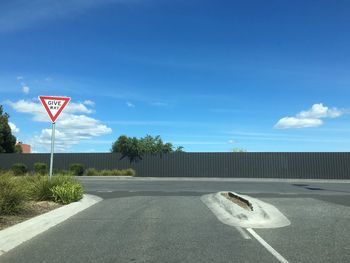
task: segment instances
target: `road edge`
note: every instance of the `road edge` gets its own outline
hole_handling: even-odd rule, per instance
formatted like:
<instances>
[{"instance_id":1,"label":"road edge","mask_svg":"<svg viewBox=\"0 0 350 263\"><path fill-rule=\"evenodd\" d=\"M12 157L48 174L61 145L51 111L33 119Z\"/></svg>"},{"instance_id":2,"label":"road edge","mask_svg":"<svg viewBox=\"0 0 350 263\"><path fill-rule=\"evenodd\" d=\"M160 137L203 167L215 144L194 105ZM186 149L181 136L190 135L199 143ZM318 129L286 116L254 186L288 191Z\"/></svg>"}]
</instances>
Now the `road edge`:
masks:
<instances>
[{"instance_id":1,"label":"road edge","mask_svg":"<svg viewBox=\"0 0 350 263\"><path fill-rule=\"evenodd\" d=\"M102 180L108 180L113 181L111 180L138 181L206 181L237 182L245 182L268 183L277 183L281 182L286 183L319 183L350 184L350 179L304 179L298 178L300 179L294 178L296 179L290 178L241 178L219 177L216 178L212 177L149 177L127 176L77 176L74 178L87 181Z\"/></svg>"},{"instance_id":2,"label":"road edge","mask_svg":"<svg viewBox=\"0 0 350 263\"><path fill-rule=\"evenodd\" d=\"M34 237L66 220L76 214L84 210L101 201L103 199L97 196L88 194L84 194L83 199L77 202L72 203L35 217L0 231L0 256L5 253L16 247L24 242L29 240Z\"/></svg>"}]
</instances>

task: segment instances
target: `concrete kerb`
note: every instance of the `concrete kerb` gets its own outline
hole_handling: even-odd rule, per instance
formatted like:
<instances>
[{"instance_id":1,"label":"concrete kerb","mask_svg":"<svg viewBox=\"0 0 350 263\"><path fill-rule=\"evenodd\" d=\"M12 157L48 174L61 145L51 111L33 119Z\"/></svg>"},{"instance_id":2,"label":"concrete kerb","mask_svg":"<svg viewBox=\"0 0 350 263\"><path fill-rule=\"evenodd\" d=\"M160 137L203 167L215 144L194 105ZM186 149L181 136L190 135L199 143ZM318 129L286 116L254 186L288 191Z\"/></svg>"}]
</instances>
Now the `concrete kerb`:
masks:
<instances>
[{"instance_id":1,"label":"concrete kerb","mask_svg":"<svg viewBox=\"0 0 350 263\"><path fill-rule=\"evenodd\" d=\"M82 200L70 204L56 209L41 215L35 217L28 220L5 229L0 232L0 256L5 253L26 241L62 222L76 214L101 201L102 198L92 195L85 194Z\"/></svg>"}]
</instances>

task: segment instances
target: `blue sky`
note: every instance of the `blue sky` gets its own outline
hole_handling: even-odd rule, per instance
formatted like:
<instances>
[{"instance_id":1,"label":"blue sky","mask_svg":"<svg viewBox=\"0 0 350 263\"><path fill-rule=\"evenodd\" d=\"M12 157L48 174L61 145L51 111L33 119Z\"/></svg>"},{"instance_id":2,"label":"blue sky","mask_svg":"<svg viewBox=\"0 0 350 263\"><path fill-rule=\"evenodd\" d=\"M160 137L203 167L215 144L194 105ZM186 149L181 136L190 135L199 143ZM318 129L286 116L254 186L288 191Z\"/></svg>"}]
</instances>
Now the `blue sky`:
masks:
<instances>
[{"instance_id":1,"label":"blue sky","mask_svg":"<svg viewBox=\"0 0 350 263\"><path fill-rule=\"evenodd\" d=\"M58 95L71 97L72 101L57 122L57 152L107 152L117 137L123 134L130 136L160 135L163 139L185 147L185 151L226 152L238 147L251 151L350 151L350 3L346 1L236 1L182 0L165 1L155 0L108 0L34 1L14 0L0 3L0 102L11 117L12 128L19 140L31 144L35 152L47 152L49 147L51 125L37 98L38 95Z\"/></svg>"}]
</instances>

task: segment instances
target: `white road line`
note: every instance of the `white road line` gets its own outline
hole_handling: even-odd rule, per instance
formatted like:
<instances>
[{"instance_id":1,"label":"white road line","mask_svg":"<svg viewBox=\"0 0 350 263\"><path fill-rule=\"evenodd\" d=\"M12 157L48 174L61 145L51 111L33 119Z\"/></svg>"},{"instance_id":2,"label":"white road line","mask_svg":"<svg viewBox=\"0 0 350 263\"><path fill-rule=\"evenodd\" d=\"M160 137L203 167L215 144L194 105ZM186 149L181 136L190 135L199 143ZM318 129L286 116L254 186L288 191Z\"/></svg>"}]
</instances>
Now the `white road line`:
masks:
<instances>
[{"instance_id":1,"label":"white road line","mask_svg":"<svg viewBox=\"0 0 350 263\"><path fill-rule=\"evenodd\" d=\"M241 234L244 239L251 239L251 237L244 231L245 230L240 227L237 226L235 227L240 234Z\"/></svg>"},{"instance_id":2,"label":"white road line","mask_svg":"<svg viewBox=\"0 0 350 263\"><path fill-rule=\"evenodd\" d=\"M214 202L212 200L211 201L209 196L202 196L201 199L202 202L207 205L207 206L222 223L232 226L234 226L244 239L251 239L251 238L247 232L239 226L234 225L230 220L231 218L230 214L229 214L223 209Z\"/></svg>"},{"instance_id":3,"label":"white road line","mask_svg":"<svg viewBox=\"0 0 350 263\"><path fill-rule=\"evenodd\" d=\"M277 259L282 263L289 263L286 259L273 248L262 238L252 229L250 228L245 229L263 246Z\"/></svg>"},{"instance_id":4,"label":"white road line","mask_svg":"<svg viewBox=\"0 0 350 263\"><path fill-rule=\"evenodd\" d=\"M106 189L107 190L101 189L103 190L98 190L95 192L105 193L109 193L114 191L110 190Z\"/></svg>"}]
</instances>

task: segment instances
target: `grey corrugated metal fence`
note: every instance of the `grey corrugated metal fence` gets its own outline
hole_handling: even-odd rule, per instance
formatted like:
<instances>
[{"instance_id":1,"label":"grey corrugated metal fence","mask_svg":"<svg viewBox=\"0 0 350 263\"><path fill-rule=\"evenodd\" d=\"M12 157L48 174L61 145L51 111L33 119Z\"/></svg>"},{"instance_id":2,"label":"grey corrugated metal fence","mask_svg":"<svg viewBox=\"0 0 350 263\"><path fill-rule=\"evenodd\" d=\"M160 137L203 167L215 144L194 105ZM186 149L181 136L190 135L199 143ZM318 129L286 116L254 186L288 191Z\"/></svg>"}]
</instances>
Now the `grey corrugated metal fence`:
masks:
<instances>
[{"instance_id":1,"label":"grey corrugated metal fence","mask_svg":"<svg viewBox=\"0 0 350 263\"><path fill-rule=\"evenodd\" d=\"M221 177L254 178L293 178L324 179L350 179L350 153L177 153L165 154L161 156L157 155L145 155L142 160L135 163L130 163L127 158L120 160L121 154L103 153L56 153L54 159L54 169L69 169L69 165L73 163L80 163L87 167L99 169L119 169L132 168L136 170L137 176L148 177ZM0 168L4 169L8 169L15 163L24 163L32 170L34 162L43 162L49 164L49 154L0 154Z\"/></svg>"}]
</instances>

